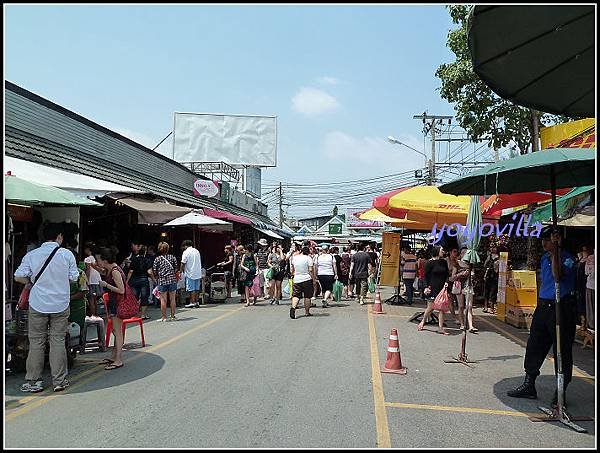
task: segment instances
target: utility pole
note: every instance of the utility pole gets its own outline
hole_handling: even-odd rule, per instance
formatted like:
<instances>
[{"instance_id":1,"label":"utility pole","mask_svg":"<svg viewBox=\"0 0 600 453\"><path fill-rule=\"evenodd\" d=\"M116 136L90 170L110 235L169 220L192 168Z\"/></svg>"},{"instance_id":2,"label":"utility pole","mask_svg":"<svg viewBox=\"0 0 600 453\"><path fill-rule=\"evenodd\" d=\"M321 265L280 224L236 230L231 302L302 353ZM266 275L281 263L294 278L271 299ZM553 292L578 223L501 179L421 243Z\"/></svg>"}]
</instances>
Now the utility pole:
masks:
<instances>
[{"instance_id":1,"label":"utility pole","mask_svg":"<svg viewBox=\"0 0 600 453\"><path fill-rule=\"evenodd\" d=\"M428 184L432 186L435 182L436 152L436 126L443 123L443 120L447 120L449 125L451 122L452 116L442 115L429 115L425 112L420 115L414 115L412 119L421 119L424 125L423 130L425 135L431 132L431 138L432 148L431 159L429 163L429 169Z\"/></svg>"},{"instance_id":2,"label":"utility pole","mask_svg":"<svg viewBox=\"0 0 600 453\"><path fill-rule=\"evenodd\" d=\"M281 229L283 226L283 199L282 184L280 181L279 186L279 225Z\"/></svg>"}]
</instances>

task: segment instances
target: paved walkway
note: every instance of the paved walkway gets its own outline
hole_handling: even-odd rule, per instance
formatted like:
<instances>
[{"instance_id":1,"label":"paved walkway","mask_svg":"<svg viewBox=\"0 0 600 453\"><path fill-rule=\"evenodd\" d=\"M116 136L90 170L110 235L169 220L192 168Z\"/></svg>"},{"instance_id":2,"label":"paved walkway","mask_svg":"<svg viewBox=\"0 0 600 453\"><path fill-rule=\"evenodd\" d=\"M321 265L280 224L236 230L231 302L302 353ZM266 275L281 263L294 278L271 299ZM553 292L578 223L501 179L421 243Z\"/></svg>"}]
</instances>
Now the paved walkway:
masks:
<instances>
[{"instance_id":1,"label":"paved walkway","mask_svg":"<svg viewBox=\"0 0 600 453\"><path fill-rule=\"evenodd\" d=\"M499 322L490 315L477 315L478 335L469 335L467 350L471 359L480 361L471 367L443 362L460 349L460 332L449 322L450 337L435 334L433 325L420 333L408 319L420 306L384 306L385 315L372 315L371 306L345 301L327 309L313 308L314 317L305 318L301 309L296 320L288 319L289 301L278 307L265 302L246 308L234 302L179 311L180 322L163 324L153 320L144 323L147 347L138 348L139 328L129 327L126 337L125 368L108 372L96 363L108 354L92 353L78 357L72 375L72 386L66 392L29 395L17 391L24 375L7 377L5 392L5 446L10 447L452 447L594 447L595 441L594 422L580 422L590 433L578 434L556 424L531 423L526 415L538 413L537 406L550 401L554 387L553 364L547 360L538 383L539 401L506 398L505 392L523 380L522 364L527 333ZM575 414L595 416L594 351L576 346L576 376L569 389L570 410ZM406 376L381 374L391 328L398 328L403 364L409 369Z\"/></svg>"}]
</instances>

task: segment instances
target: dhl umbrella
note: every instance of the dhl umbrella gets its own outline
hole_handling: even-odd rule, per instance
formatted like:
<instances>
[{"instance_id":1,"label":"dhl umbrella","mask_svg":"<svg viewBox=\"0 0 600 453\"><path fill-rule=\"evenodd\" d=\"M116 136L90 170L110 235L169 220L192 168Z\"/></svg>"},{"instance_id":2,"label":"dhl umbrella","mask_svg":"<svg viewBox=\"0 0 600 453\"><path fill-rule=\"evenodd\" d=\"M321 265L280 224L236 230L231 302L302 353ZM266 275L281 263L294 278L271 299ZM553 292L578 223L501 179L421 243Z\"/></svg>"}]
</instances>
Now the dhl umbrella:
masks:
<instances>
[{"instance_id":1,"label":"dhl umbrella","mask_svg":"<svg viewBox=\"0 0 600 453\"><path fill-rule=\"evenodd\" d=\"M458 196L441 193L436 186L414 186L399 189L376 197L373 202L373 207L389 217L431 224L437 223L438 225L445 224L460 223L464 224L469 210L470 196Z\"/></svg>"},{"instance_id":2,"label":"dhl umbrella","mask_svg":"<svg viewBox=\"0 0 600 453\"><path fill-rule=\"evenodd\" d=\"M388 216L374 208L372 208L362 213L359 217L362 220L368 220L388 223L395 227L401 227L414 230L424 231L428 231L432 229L434 223L428 222L422 222L410 220L403 218L397 218Z\"/></svg>"}]
</instances>

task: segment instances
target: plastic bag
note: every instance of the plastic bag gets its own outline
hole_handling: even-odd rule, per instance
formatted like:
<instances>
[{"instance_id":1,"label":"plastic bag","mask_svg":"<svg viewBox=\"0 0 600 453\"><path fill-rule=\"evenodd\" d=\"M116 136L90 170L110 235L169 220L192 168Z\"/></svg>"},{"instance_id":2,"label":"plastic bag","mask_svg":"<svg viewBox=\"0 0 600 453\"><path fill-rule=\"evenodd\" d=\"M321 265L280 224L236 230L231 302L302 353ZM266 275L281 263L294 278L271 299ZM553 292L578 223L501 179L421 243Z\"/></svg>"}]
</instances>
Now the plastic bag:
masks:
<instances>
[{"instance_id":1,"label":"plastic bag","mask_svg":"<svg viewBox=\"0 0 600 453\"><path fill-rule=\"evenodd\" d=\"M270 280L272 279L274 274L274 269L270 267L266 273L266 277L265 275L266 280Z\"/></svg>"},{"instance_id":2,"label":"plastic bag","mask_svg":"<svg viewBox=\"0 0 600 453\"><path fill-rule=\"evenodd\" d=\"M452 290L452 294L457 295L462 294L462 290L461 283L459 280L455 280L453 284Z\"/></svg>"},{"instance_id":3,"label":"plastic bag","mask_svg":"<svg viewBox=\"0 0 600 453\"><path fill-rule=\"evenodd\" d=\"M250 296L253 297L263 297L263 293L261 285L261 280L260 278L261 274L254 276L252 287L250 289Z\"/></svg>"},{"instance_id":4,"label":"plastic bag","mask_svg":"<svg viewBox=\"0 0 600 453\"><path fill-rule=\"evenodd\" d=\"M334 299L336 302L340 302L343 290L343 284L338 280L336 280L333 286L333 291L332 291Z\"/></svg>"},{"instance_id":5,"label":"plastic bag","mask_svg":"<svg viewBox=\"0 0 600 453\"><path fill-rule=\"evenodd\" d=\"M368 290L370 293L374 293L376 290L376 286L374 281L372 280L371 280L368 285Z\"/></svg>"},{"instance_id":6,"label":"plastic bag","mask_svg":"<svg viewBox=\"0 0 600 453\"><path fill-rule=\"evenodd\" d=\"M436 297L433 303L433 309L445 313L450 311L450 303L448 294L447 289L447 283L444 287Z\"/></svg>"}]
</instances>

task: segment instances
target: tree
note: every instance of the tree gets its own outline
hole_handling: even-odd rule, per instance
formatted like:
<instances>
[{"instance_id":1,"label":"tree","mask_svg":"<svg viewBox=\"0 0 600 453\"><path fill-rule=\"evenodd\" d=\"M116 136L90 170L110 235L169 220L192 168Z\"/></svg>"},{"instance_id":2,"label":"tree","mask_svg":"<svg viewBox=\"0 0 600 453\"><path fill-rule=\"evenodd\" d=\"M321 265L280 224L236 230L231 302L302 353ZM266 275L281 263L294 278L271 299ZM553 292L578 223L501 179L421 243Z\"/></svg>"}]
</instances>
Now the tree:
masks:
<instances>
[{"instance_id":1,"label":"tree","mask_svg":"<svg viewBox=\"0 0 600 453\"><path fill-rule=\"evenodd\" d=\"M453 21L459 27L448 32L447 47L456 55L456 61L440 65L435 74L441 81L440 93L442 98L454 104L455 116L460 126L465 129L471 140L475 142L487 141L494 150L506 147L525 155L530 148L534 134L534 121L538 121L540 126L551 125L569 120L558 116L539 112L519 106L496 95L474 72L467 41L468 35L467 21L471 9L470 5L452 5L447 7Z\"/></svg>"}]
</instances>

